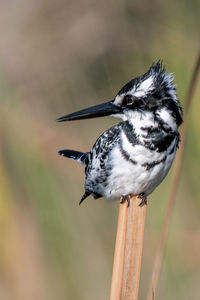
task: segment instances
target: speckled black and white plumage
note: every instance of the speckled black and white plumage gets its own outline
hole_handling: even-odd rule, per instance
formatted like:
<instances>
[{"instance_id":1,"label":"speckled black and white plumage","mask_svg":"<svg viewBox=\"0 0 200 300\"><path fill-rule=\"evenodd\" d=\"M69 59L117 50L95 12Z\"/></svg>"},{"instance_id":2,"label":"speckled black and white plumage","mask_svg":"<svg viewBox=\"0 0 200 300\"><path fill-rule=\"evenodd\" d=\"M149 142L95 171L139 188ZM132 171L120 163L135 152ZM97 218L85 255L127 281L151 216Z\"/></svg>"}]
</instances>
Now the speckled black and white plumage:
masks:
<instances>
[{"instance_id":1,"label":"speckled black and white plumage","mask_svg":"<svg viewBox=\"0 0 200 300\"><path fill-rule=\"evenodd\" d=\"M172 75L166 72L159 62L150 68L148 72L141 76L132 80L123 87L111 102L114 107L118 108L113 115L124 120L103 133L96 141L91 151L87 153L83 153L71 150L60 150L60 154L79 161L85 166L85 193L82 198L81 202L91 194L96 199L104 196L108 199L117 199L128 194L148 196L157 187L167 174L174 159L180 140L178 127L182 122L182 110L177 95Z\"/></svg>"}]
</instances>

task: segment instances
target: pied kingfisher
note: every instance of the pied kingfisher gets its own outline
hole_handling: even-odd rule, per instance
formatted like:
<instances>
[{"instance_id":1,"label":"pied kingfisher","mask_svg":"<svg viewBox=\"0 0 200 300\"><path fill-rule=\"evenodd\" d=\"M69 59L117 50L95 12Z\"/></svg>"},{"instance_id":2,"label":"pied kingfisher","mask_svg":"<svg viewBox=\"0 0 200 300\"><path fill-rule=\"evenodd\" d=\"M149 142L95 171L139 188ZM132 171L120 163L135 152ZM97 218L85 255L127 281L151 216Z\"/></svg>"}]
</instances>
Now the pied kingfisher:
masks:
<instances>
[{"instance_id":1,"label":"pied kingfisher","mask_svg":"<svg viewBox=\"0 0 200 300\"><path fill-rule=\"evenodd\" d=\"M122 203L127 201L129 206L129 195L136 195L141 198L140 206L147 204L147 196L160 184L167 174L174 159L180 140L180 136L178 131L178 127L182 122L182 109L177 97L176 88L173 82L174 78L173 75L168 73L159 61L152 65L148 71L143 75L133 79L124 86L123 86L114 99L108 102L88 108L69 114L56 120L60 122L106 116L111 115L124 120L106 131L98 138L90 152L84 153L72 150L63 150L59 151L60 155L65 156L80 162L85 166L85 192L81 199L80 204L91 194L95 199L105 196L104 197L108 199L118 199L122 196Z\"/></svg>"}]
</instances>

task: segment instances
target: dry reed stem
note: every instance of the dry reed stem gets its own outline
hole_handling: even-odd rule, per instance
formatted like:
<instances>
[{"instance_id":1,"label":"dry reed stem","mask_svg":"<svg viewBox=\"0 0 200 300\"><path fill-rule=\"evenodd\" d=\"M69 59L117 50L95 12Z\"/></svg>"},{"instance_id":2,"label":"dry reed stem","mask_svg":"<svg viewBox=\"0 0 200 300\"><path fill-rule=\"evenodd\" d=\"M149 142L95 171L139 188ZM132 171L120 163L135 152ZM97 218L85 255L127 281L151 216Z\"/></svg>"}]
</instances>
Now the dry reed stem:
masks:
<instances>
[{"instance_id":1,"label":"dry reed stem","mask_svg":"<svg viewBox=\"0 0 200 300\"><path fill-rule=\"evenodd\" d=\"M110 300L138 300L138 295L140 274L143 242L144 227L146 212L146 204L142 207L139 206L141 200L137 196L133 196L130 200L130 205L128 208L126 203L120 204L117 230L114 259L112 279Z\"/></svg>"},{"instance_id":2,"label":"dry reed stem","mask_svg":"<svg viewBox=\"0 0 200 300\"><path fill-rule=\"evenodd\" d=\"M162 228L155 257L152 275L151 280L149 287L147 296L147 300L154 300L160 275L166 243L170 224L175 203L180 177L181 167L183 158L184 148L186 140L186 134L188 123L189 111L193 97L194 92L196 85L200 68L200 52L192 75L191 80L187 94L184 107L184 121L181 132L181 144L175 162L173 175L172 179L172 183L169 196L167 209Z\"/></svg>"}]
</instances>

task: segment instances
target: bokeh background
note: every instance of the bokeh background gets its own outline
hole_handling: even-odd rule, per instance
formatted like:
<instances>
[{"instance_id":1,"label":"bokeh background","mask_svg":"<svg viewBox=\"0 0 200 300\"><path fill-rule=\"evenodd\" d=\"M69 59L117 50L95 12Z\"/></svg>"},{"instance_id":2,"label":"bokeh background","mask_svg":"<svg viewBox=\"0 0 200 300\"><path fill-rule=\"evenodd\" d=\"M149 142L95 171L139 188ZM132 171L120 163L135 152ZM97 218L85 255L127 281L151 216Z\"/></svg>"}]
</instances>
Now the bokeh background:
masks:
<instances>
[{"instance_id":1,"label":"bokeh background","mask_svg":"<svg viewBox=\"0 0 200 300\"><path fill-rule=\"evenodd\" d=\"M137 1L43 0L22 0L6 1L0 0L0 184L0 300L63 300L69 299L96 300L109 299L113 257L118 210L119 205L115 202L107 203L104 198L96 201L89 197L80 208L78 204L84 189L84 176L82 166L57 155L57 150L67 148L88 151L101 133L117 121L109 118L68 123L56 123L55 119L67 113L111 99L125 83L134 77L145 72L154 61L162 59L168 70L174 73L180 99L183 106L186 93L199 48L200 12L200 0ZM200 167L200 116L200 84L198 84L191 110L186 149L178 197L174 213L158 291L157 299L200 299ZM171 177L171 173L150 198L147 212L140 292L140 299L145 299L151 272L157 242L166 207Z\"/></svg>"}]
</instances>

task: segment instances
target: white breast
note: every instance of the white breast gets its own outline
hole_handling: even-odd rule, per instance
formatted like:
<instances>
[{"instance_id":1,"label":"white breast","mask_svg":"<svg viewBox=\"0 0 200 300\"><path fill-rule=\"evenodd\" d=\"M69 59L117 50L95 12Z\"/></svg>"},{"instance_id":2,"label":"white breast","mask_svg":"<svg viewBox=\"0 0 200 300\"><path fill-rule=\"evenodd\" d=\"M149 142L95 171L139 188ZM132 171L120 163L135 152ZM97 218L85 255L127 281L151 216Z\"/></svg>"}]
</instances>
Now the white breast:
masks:
<instances>
[{"instance_id":1,"label":"white breast","mask_svg":"<svg viewBox=\"0 0 200 300\"><path fill-rule=\"evenodd\" d=\"M123 145L129 154L131 159L136 161L138 164L134 164L131 162L126 160L120 151L119 146L114 148L109 156L112 167L112 172L108 179L108 184L104 192L106 199L113 198L113 199L118 198L122 195L132 194L135 195L142 193L150 194L160 183L164 179L168 172L174 159L175 155L175 151L171 154L169 154L171 150L175 145L175 140L171 145L167 151L163 153L159 153L155 151L151 151L143 146L139 145L132 146L127 139L126 136L122 134ZM161 161L166 155L166 160L148 170L146 168L143 164L148 163L150 164L156 161Z\"/></svg>"}]
</instances>

